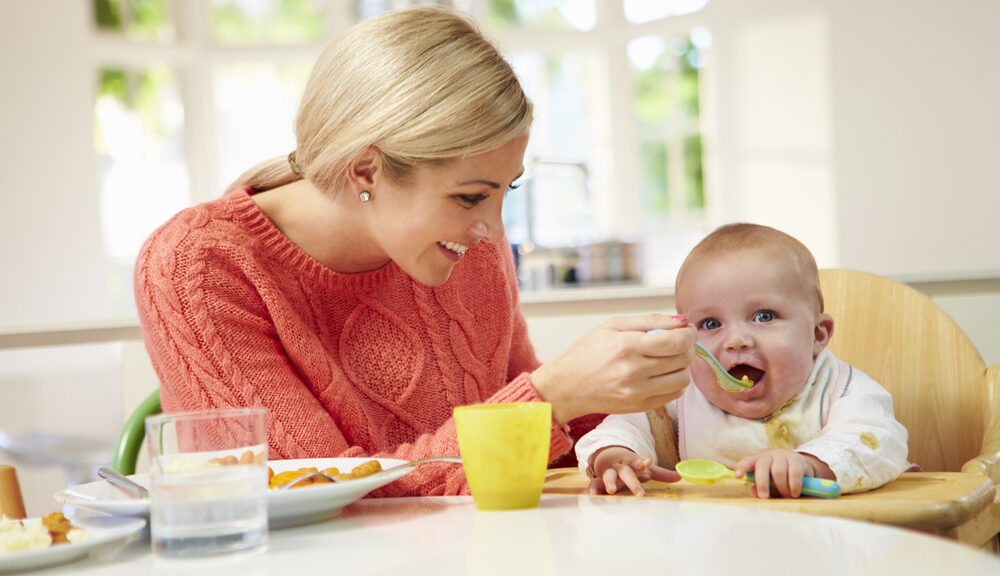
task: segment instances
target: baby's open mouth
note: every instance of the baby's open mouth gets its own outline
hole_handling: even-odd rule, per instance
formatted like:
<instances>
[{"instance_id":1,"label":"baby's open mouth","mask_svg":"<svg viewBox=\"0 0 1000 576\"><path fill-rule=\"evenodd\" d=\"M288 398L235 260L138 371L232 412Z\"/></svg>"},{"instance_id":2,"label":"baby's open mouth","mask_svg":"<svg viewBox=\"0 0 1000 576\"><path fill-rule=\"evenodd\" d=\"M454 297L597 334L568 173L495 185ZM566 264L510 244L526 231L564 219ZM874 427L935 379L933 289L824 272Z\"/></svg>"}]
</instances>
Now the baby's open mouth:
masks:
<instances>
[{"instance_id":1,"label":"baby's open mouth","mask_svg":"<svg viewBox=\"0 0 1000 576\"><path fill-rule=\"evenodd\" d=\"M744 364L737 364L729 369L729 374L737 379L742 380L749 381L755 384L761 380L765 373L763 370Z\"/></svg>"}]
</instances>

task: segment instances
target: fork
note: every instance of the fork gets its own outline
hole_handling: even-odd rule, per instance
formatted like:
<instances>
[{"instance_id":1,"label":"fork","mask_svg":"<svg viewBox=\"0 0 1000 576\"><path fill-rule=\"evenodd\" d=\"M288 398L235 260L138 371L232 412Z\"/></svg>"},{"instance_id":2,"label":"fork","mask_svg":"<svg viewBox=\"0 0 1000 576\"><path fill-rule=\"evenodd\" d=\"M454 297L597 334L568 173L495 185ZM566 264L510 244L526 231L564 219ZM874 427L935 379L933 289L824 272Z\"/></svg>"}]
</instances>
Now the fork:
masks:
<instances>
[{"instance_id":1,"label":"fork","mask_svg":"<svg viewBox=\"0 0 1000 576\"><path fill-rule=\"evenodd\" d=\"M362 477L367 478L374 477L391 472L425 463L434 462L443 462L462 463L461 457L442 456L440 457L431 457L419 460L408 462L384 469L369 475ZM341 483L350 480L341 480L320 470L307 473L278 488L279 491L286 490L309 479L317 477L324 477L335 483Z\"/></svg>"}]
</instances>

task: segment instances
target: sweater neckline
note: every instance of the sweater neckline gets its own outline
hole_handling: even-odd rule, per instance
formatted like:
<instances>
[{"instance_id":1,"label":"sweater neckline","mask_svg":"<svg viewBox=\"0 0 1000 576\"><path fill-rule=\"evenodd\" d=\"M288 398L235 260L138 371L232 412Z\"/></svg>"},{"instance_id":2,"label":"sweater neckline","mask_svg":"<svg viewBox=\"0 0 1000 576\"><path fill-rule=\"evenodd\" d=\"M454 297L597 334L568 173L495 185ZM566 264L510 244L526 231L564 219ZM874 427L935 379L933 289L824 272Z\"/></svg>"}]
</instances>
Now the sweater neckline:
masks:
<instances>
[{"instance_id":1,"label":"sweater neckline","mask_svg":"<svg viewBox=\"0 0 1000 576\"><path fill-rule=\"evenodd\" d=\"M250 197L256 192L247 186L232 191L227 195L230 201L232 214L267 251L276 260L309 281L328 286L356 290L369 290L386 282L402 272L395 263L391 261L378 269L355 273L343 273L332 270L314 258L293 242L279 229Z\"/></svg>"}]
</instances>

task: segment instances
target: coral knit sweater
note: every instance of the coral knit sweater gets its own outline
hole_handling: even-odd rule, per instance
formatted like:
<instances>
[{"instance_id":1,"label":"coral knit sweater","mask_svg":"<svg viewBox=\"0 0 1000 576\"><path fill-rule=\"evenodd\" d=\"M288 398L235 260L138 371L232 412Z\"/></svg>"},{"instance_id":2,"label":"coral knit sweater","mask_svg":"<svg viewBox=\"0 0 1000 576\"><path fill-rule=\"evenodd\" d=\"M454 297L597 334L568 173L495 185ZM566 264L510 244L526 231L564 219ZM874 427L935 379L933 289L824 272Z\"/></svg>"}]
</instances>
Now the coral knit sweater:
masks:
<instances>
[{"instance_id":1,"label":"coral knit sweater","mask_svg":"<svg viewBox=\"0 0 1000 576\"><path fill-rule=\"evenodd\" d=\"M268 408L270 459L330 457L381 457L413 460L429 456L459 454L451 408L466 404L541 400L528 375L540 364L526 335L509 243L481 244L469 249L445 284L433 288L420 284L391 263L371 272L341 275L320 264L286 238L256 206L249 189L239 189L213 201L183 210L157 230L142 247L135 269L135 294L146 345L161 384L161 401L166 412L258 405ZM427 464L374 494L381 496L468 494L462 468L454 463ZM550 459L563 455L572 446L566 427L552 426Z\"/></svg>"}]
</instances>

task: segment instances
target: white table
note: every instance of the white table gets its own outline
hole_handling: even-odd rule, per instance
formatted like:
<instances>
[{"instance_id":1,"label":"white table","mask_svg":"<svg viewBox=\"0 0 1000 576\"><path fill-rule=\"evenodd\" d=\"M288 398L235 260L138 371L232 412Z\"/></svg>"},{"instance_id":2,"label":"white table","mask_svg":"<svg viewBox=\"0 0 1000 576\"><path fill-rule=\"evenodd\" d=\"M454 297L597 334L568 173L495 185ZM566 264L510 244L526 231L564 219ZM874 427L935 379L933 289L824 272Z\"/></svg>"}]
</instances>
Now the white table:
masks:
<instances>
[{"instance_id":1,"label":"white table","mask_svg":"<svg viewBox=\"0 0 1000 576\"><path fill-rule=\"evenodd\" d=\"M89 574L107 576L194 574L234 576L278 575L449 574L575 575L660 574L734 575L833 574L871 575L904 574L1000 575L1000 558L940 537L858 521L761 509L643 498L603 498L545 495L538 509L509 512L478 512L469 497L446 497L363 500L344 509L340 519L272 532L267 550L238 555L192 560L169 560L151 555L148 536L71 564L51 568L43 574Z\"/></svg>"}]
</instances>

